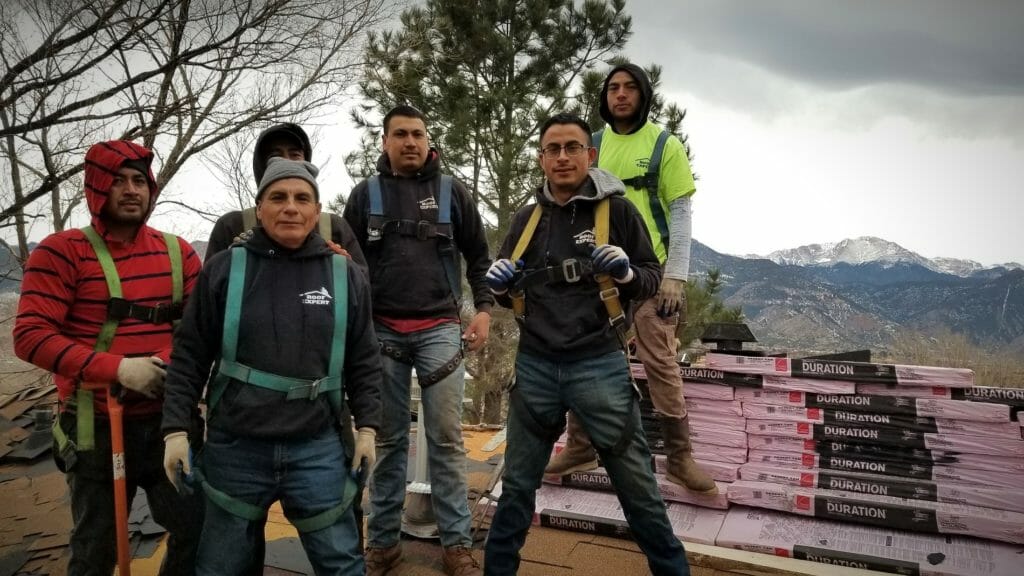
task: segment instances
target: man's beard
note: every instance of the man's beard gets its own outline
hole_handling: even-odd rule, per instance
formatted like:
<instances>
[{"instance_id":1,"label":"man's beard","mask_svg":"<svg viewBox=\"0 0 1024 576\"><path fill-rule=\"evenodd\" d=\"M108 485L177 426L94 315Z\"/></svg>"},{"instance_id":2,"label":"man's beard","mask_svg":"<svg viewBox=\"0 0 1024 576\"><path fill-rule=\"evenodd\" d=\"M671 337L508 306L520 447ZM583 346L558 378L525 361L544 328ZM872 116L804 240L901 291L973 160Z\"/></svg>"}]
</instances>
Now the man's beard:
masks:
<instances>
[{"instance_id":1,"label":"man's beard","mask_svg":"<svg viewBox=\"0 0 1024 576\"><path fill-rule=\"evenodd\" d=\"M123 214L116 209L105 207L102 213L102 220L109 226L136 226L144 223L149 210L147 206L143 205L138 213L131 213Z\"/></svg>"}]
</instances>

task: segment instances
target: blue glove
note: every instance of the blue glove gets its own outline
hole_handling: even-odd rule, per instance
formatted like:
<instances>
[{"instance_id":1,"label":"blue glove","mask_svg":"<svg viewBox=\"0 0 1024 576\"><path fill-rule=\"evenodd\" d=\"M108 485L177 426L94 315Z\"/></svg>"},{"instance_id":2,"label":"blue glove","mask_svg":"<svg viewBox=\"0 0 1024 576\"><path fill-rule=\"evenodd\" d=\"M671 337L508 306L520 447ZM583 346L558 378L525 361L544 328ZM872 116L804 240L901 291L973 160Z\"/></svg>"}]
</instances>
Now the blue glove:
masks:
<instances>
[{"instance_id":1,"label":"blue glove","mask_svg":"<svg viewBox=\"0 0 1024 576\"><path fill-rule=\"evenodd\" d=\"M595 248L591 256L594 262L595 270L600 273L607 273L614 279L618 281L628 281L631 272L628 256L621 247L606 244Z\"/></svg>"},{"instance_id":2,"label":"blue glove","mask_svg":"<svg viewBox=\"0 0 1024 576\"><path fill-rule=\"evenodd\" d=\"M496 294L501 294L506 293L516 271L516 265L510 259L501 259L493 262L485 276L488 285L491 291Z\"/></svg>"}]
</instances>

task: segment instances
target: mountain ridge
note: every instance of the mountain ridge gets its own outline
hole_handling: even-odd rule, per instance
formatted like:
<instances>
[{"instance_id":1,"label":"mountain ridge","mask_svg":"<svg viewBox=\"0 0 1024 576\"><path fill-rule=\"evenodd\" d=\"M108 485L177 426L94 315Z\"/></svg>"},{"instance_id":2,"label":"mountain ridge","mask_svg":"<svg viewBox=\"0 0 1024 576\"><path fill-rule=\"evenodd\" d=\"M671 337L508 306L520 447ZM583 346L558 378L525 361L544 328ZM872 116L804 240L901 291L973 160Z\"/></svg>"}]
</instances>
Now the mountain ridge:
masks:
<instances>
[{"instance_id":1,"label":"mountain ridge","mask_svg":"<svg viewBox=\"0 0 1024 576\"><path fill-rule=\"evenodd\" d=\"M894 242L872 236L863 236L855 238L849 238L836 242L804 245L799 247L773 251L766 255L749 255L744 257L764 258L779 264L793 264L803 266L832 266L838 264L856 265L870 263L903 264L914 264L936 272L964 277L968 277L983 271L995 269L1024 269L1020 263L1011 262L986 266L974 260L945 257L928 258L909 250Z\"/></svg>"}]
</instances>

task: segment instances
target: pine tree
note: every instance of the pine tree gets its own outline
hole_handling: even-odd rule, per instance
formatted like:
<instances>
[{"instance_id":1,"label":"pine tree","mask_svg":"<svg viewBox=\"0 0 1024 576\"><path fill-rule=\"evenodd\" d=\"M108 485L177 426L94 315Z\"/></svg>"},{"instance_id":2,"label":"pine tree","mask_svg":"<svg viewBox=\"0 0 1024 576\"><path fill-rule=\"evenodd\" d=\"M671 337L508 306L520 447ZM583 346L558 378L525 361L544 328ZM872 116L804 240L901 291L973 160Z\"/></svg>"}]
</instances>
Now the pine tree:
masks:
<instances>
[{"instance_id":1,"label":"pine tree","mask_svg":"<svg viewBox=\"0 0 1024 576\"><path fill-rule=\"evenodd\" d=\"M580 4L571 0L428 0L423 7L410 7L402 13L400 30L370 35L364 79L358 88L366 103L353 111L353 120L364 129L363 149L345 158L351 175L364 177L374 173L380 146L379 117L396 104L411 104L425 113L432 144L440 150L445 170L454 173L471 188L486 218L495 224L495 239L503 236L515 211L530 200L539 178L536 147L540 122L555 113L578 108L581 75L601 65L623 47L631 33L631 18L624 13L625 0L588 0Z\"/></svg>"},{"instance_id":2,"label":"pine tree","mask_svg":"<svg viewBox=\"0 0 1024 576\"><path fill-rule=\"evenodd\" d=\"M723 286L720 271L716 269L709 269L706 274L705 278L697 282L687 282L686 286L687 308L687 322L680 325L677 331L677 336L683 347L687 346L692 341L701 337L709 324L720 322L729 323L742 322L743 318L741 307L727 307L722 300L720 294Z\"/></svg>"}]
</instances>

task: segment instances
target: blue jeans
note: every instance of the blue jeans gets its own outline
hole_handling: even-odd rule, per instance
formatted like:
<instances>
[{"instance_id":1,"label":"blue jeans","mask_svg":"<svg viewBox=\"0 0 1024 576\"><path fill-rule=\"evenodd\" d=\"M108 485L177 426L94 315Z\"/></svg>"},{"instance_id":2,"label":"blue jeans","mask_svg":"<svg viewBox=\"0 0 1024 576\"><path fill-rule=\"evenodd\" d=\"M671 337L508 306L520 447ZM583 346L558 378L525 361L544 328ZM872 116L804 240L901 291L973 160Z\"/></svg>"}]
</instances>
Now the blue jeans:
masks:
<instances>
[{"instance_id":1,"label":"blue jeans","mask_svg":"<svg viewBox=\"0 0 1024 576\"><path fill-rule=\"evenodd\" d=\"M465 367L460 363L456 370L438 382L422 390L419 423L425 427L431 488L431 499L443 546L471 546L471 522L467 498L465 451L461 425ZM369 482L371 509L368 521L367 545L372 547L383 548L396 545L400 539L401 518L405 495L409 446L411 366L382 354L384 381L381 396L383 413L382 426L376 437L377 461ZM418 375L425 375L437 370L454 356L461 346L461 327L453 322L410 334L397 333L378 323L374 327L380 340L412 357Z\"/></svg>"},{"instance_id":2,"label":"blue jeans","mask_svg":"<svg viewBox=\"0 0 1024 576\"><path fill-rule=\"evenodd\" d=\"M286 517L299 519L311 517L339 504L349 467L337 431L329 428L316 437L299 440L272 440L236 437L211 427L201 459L206 480L214 487L239 500L266 509L279 499ZM241 575L251 568L252 556L262 524L233 515L208 500L197 560L197 574L213 576ZM317 531L298 533L303 546L317 576L363 574L365 569L354 518L346 512L332 525Z\"/></svg>"},{"instance_id":3,"label":"blue jeans","mask_svg":"<svg viewBox=\"0 0 1024 576\"><path fill-rule=\"evenodd\" d=\"M508 575L517 573L520 560L519 551L524 544L535 509L535 492L539 488L557 433L564 424L566 411L571 410L578 416L599 454L612 482L634 539L647 557L650 570L656 576L689 576L689 568L682 543L674 535L651 468L651 456L640 422L639 408L630 379L626 360L621 351L574 362L553 361L519 352L516 362L516 384L511 391L502 492L487 538L484 567L487 575ZM623 432L631 428L633 433L624 439Z\"/></svg>"}]
</instances>

